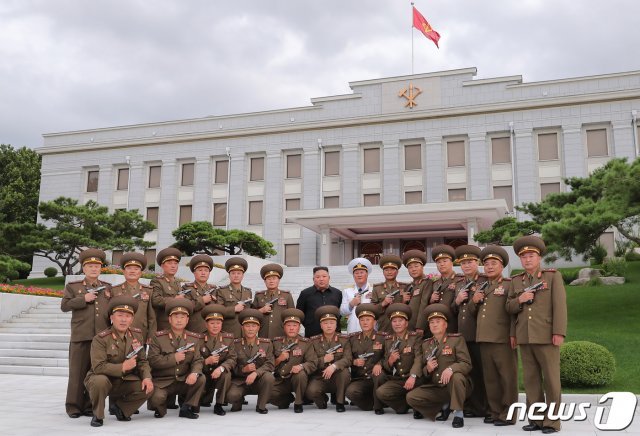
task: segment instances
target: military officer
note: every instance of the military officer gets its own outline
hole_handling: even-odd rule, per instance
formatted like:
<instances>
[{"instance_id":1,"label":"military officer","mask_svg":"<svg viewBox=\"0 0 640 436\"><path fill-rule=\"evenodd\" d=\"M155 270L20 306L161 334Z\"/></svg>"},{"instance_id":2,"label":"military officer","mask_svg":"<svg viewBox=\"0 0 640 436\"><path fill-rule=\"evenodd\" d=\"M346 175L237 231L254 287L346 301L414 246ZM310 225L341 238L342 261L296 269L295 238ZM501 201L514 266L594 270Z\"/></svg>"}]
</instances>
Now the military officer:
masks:
<instances>
[{"instance_id":1,"label":"military officer","mask_svg":"<svg viewBox=\"0 0 640 436\"><path fill-rule=\"evenodd\" d=\"M482 363L482 367L488 402L489 415L485 417L484 422L498 426L510 425L515 422L507 420L507 415L509 407L518 400L517 371L517 355L515 349L515 342L510 339L512 323L512 316L507 312L506 305L511 279L502 277L503 268L509 263L509 257L506 251L501 246L489 245L482 250L480 255L488 281L488 287L476 289L469 307L472 313L476 313L477 323L475 343L479 344Z\"/></svg>"},{"instance_id":2,"label":"military officer","mask_svg":"<svg viewBox=\"0 0 640 436\"><path fill-rule=\"evenodd\" d=\"M242 326L242 337L233 340L237 358L231 385L228 395L228 400L232 405L231 412L241 411L244 395L257 395L256 413L264 414L268 413L266 406L269 401L275 380L273 375L274 365L274 359L271 339L258 337L258 332L263 321L263 314L256 309L245 309L237 316Z\"/></svg>"},{"instance_id":3,"label":"military officer","mask_svg":"<svg viewBox=\"0 0 640 436\"><path fill-rule=\"evenodd\" d=\"M472 294L482 287L487 280L486 276L479 272L479 262L481 249L473 245L463 245L455 248L456 262L461 266L463 280L457 282L455 299L451 305L452 316L457 319L458 331L464 338L471 358L472 366L470 375L473 385L473 390L465 405L464 413L466 417L486 417L488 409L486 393L482 368L482 362L479 346L476 342L476 317L470 306L472 306L471 299Z\"/></svg>"},{"instance_id":4,"label":"military officer","mask_svg":"<svg viewBox=\"0 0 640 436\"><path fill-rule=\"evenodd\" d=\"M393 333L387 336L385 340L384 353L382 360L382 365L386 375L385 380L378 388L376 392L379 399L393 409L398 414L407 414L409 406L406 401L406 394L420 384L418 377L420 372L420 360L415 351L419 346L419 334L408 330L409 321L411 317L411 308L405 303L393 303L387 309L386 316L391 322ZM421 416L415 415L416 420Z\"/></svg>"},{"instance_id":5,"label":"military officer","mask_svg":"<svg viewBox=\"0 0 640 436\"><path fill-rule=\"evenodd\" d=\"M410 293L406 292L407 285L396 280L399 270L402 265L402 260L399 256L391 254L381 256L379 264L383 271L385 281L374 285L371 302L378 305L379 314L384 314L389 305L393 303L408 303L411 297ZM389 319L385 316L381 316L378 320L378 331L382 331L389 334L393 333ZM392 296L396 291L399 291Z\"/></svg>"},{"instance_id":6,"label":"military officer","mask_svg":"<svg viewBox=\"0 0 640 436\"><path fill-rule=\"evenodd\" d=\"M294 307L283 311L281 315L286 336L274 338L273 342L275 361L275 384L271 396L270 403L275 405L282 409L289 408L292 399L290 393L295 392L294 413L303 413L303 398L307 388L309 375L316 371L316 358L311 341L299 334L301 324L304 319L304 312Z\"/></svg>"},{"instance_id":7,"label":"military officer","mask_svg":"<svg viewBox=\"0 0 640 436\"><path fill-rule=\"evenodd\" d=\"M130 296L137 299L138 303L136 312L133 322L133 326L142 330L145 344L149 334L156 332L156 316L150 300L152 292L152 288L139 282L139 280L142 276L142 271L146 268L147 262L144 254L133 252L122 254L121 263L125 278L125 282L112 288L112 297L123 295Z\"/></svg>"},{"instance_id":8,"label":"military officer","mask_svg":"<svg viewBox=\"0 0 640 436\"><path fill-rule=\"evenodd\" d=\"M181 395L186 399L180 407L179 417L198 419L198 414L194 412L192 408L197 408L205 385L205 380L202 376L203 362L198 346L204 335L186 330L189 317L193 312L193 302L184 298L166 298L164 302L165 311L169 324L169 329L159 331L150 336L149 362L151 367L154 385L155 389L147 404L148 409L153 411L156 418L165 417L167 409L166 403L168 396Z\"/></svg>"},{"instance_id":9,"label":"military officer","mask_svg":"<svg viewBox=\"0 0 640 436\"><path fill-rule=\"evenodd\" d=\"M184 298L184 295L179 295L181 288L181 283L176 277L181 257L181 251L175 248L170 247L162 250L156 255L157 264L161 266L163 273L152 279L150 285L152 288L152 298L151 296L152 305L156 312L157 330L167 330L169 325L165 309L165 298Z\"/></svg>"},{"instance_id":10,"label":"military officer","mask_svg":"<svg viewBox=\"0 0 640 436\"><path fill-rule=\"evenodd\" d=\"M351 364L351 350L348 335L337 334L337 322L339 315L339 308L331 305L326 305L318 308L315 315L323 332L311 338L316 360L316 371L312 376L306 392L306 397L313 401L319 409L327 409L325 393L329 392L336 395L336 412L345 412L345 393L350 380L349 368Z\"/></svg>"},{"instance_id":11,"label":"military officer","mask_svg":"<svg viewBox=\"0 0 640 436\"><path fill-rule=\"evenodd\" d=\"M230 309L218 304L210 304L205 306L201 313L207 327L204 337L199 345L200 352L203 357L203 370L206 380L205 388L200 404L207 407L211 405L214 395L217 390L213 413L223 417L226 413L222 406L226 401L226 397L231 385L231 377L236 365L236 352L233 344L234 338L233 334L222 331L223 320L234 315L230 313Z\"/></svg>"},{"instance_id":12,"label":"military officer","mask_svg":"<svg viewBox=\"0 0 640 436\"><path fill-rule=\"evenodd\" d=\"M260 274L264 282L267 289L263 291L256 292L253 304L253 307L257 309L263 314L264 320L260 328L259 336L271 339L285 335L282 320L282 313L285 309L296 307L290 292L279 289L280 280L283 274L283 270L280 265L272 263L265 265L261 268Z\"/></svg>"},{"instance_id":13,"label":"military officer","mask_svg":"<svg viewBox=\"0 0 640 436\"><path fill-rule=\"evenodd\" d=\"M533 420L522 428L526 431L541 430L546 434L560 431L560 420L550 418L551 413L557 415L561 399L560 368L559 351L566 335L567 317L566 295L562 275L554 269L541 269L541 260L546 248L543 239L533 235L522 237L514 241L513 248L518 255L525 271L512 278L506 309L515 317L515 335L522 355L523 378L528 407L533 403L546 402L547 408L545 418L541 421ZM537 290L530 289L533 286L540 286Z\"/></svg>"},{"instance_id":14,"label":"military officer","mask_svg":"<svg viewBox=\"0 0 640 436\"><path fill-rule=\"evenodd\" d=\"M468 376L471 369L471 363L468 351L463 337L459 334L447 333L447 321L452 316L448 306L442 304L434 303L426 308L426 316L432 336L424 340L416 352L417 364L425 381L422 385L407 394L407 401L410 406L424 416L433 420L445 404L442 415L436 420L446 421L451 410L455 411L452 427L459 428L464 426L463 411L465 399L470 395L471 383Z\"/></svg>"},{"instance_id":15,"label":"military officer","mask_svg":"<svg viewBox=\"0 0 640 436\"><path fill-rule=\"evenodd\" d=\"M133 327L134 315L138 309L138 301L131 296L118 296L111 299L109 305L110 318L112 326L94 337L91 347L91 369L85 379L85 385L90 396L93 410L92 427L99 427L103 425L105 403L105 399L108 395L113 405L114 413L119 421L130 421L130 417L150 396L153 390L151 372L144 349L144 338L141 329Z\"/></svg>"},{"instance_id":16,"label":"military officer","mask_svg":"<svg viewBox=\"0 0 640 436\"><path fill-rule=\"evenodd\" d=\"M341 315L348 316L347 327L347 333L352 333L361 331L359 320L355 313L357 306L363 303L369 303L371 300L373 286L368 281L368 277L372 270L372 264L367 258L355 258L349 262L347 268L349 272L353 277L354 281L354 285L343 290L343 296L340 311Z\"/></svg>"},{"instance_id":17,"label":"military officer","mask_svg":"<svg viewBox=\"0 0 640 436\"><path fill-rule=\"evenodd\" d=\"M403 254L402 260L413 281L408 285L407 292L410 296L409 304L412 315L409 321L409 330L414 331L421 321L422 314L420 312L420 307L423 296L430 291L432 282L425 277L424 272L424 266L427 260L426 253L419 250L409 250Z\"/></svg>"},{"instance_id":18,"label":"military officer","mask_svg":"<svg viewBox=\"0 0 640 436\"><path fill-rule=\"evenodd\" d=\"M90 248L81 252L79 258L85 278L79 281L71 282L66 285L61 303L61 311L66 312L72 311L69 351L69 375L65 405L68 416L75 419L82 415L89 416L93 415L90 399L83 383L91 365L90 353L92 340L94 336L108 327L108 302L111 295L111 288L109 284L98 279L103 264L106 258L104 250Z\"/></svg>"},{"instance_id":19,"label":"military officer","mask_svg":"<svg viewBox=\"0 0 640 436\"><path fill-rule=\"evenodd\" d=\"M231 333L237 338L242 337L242 330L237 318L238 314L243 310L251 307L252 297L251 289L242 285L242 281L245 273L248 267L248 263L245 259L238 257L231 257L225 263L225 268L229 275L230 282L229 285L219 288L216 293L217 303L229 308L233 308L233 317L224 320L222 328L224 332Z\"/></svg>"},{"instance_id":20,"label":"military officer","mask_svg":"<svg viewBox=\"0 0 640 436\"><path fill-rule=\"evenodd\" d=\"M381 360L384 353L384 343L386 335L384 332L376 332L374 329L378 314L376 305L369 303L361 303L356 308L355 313L360 325L360 331L348 335L352 353L351 376L351 381L346 390L346 396L351 400L351 404L356 406L362 410L375 410L376 415L384 413L383 407L377 396L376 391L383 375Z\"/></svg>"},{"instance_id":21,"label":"military officer","mask_svg":"<svg viewBox=\"0 0 640 436\"><path fill-rule=\"evenodd\" d=\"M215 294L217 286L207 283L214 264L213 259L209 256L205 254L198 254L190 259L189 267L194 275L194 281L183 284L182 291L189 291L189 296L195 304L194 312L189 321L187 328L188 330L201 333L207 330L206 323L200 313L205 306L216 300Z\"/></svg>"}]
</instances>

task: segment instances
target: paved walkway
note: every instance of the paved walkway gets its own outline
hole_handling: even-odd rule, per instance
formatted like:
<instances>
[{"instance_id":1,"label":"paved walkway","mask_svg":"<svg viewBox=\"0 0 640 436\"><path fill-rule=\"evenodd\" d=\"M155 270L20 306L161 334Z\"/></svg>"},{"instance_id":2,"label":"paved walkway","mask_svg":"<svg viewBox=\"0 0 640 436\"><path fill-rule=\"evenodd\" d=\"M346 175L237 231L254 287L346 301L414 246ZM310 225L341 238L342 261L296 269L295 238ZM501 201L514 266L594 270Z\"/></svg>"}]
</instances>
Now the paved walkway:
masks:
<instances>
[{"instance_id":1,"label":"paved walkway","mask_svg":"<svg viewBox=\"0 0 640 436\"><path fill-rule=\"evenodd\" d=\"M293 414L293 408L280 411L269 405L269 415L255 414L255 397L248 397L249 404L242 412L230 413L223 417L213 415L211 408L203 408L199 420L178 419L176 410L171 410L164 419L155 419L152 413L144 409L129 422L119 422L112 416L107 416L103 428L90 428L90 418L69 419L64 412L66 377L42 376L0 375L0 434L4 436L13 435L37 435L42 436L102 434L123 435L212 434L223 430L225 435L295 435L299 436L324 435L404 435L489 435L524 435L520 425L500 428L484 424L480 418L465 419L465 427L461 429L452 429L450 416L448 423L439 423L412 419L412 415L395 415L392 411L379 416L347 406L347 413L336 413L333 409L318 410L313 406L306 406L303 414ZM640 419L637 407L635 421L623 432L599 432L593 425L595 406L588 409L588 420L583 422L568 421L563 424L562 436L611 435L618 433L640 435ZM593 405L599 400L599 395L566 395L565 401L590 401Z\"/></svg>"}]
</instances>

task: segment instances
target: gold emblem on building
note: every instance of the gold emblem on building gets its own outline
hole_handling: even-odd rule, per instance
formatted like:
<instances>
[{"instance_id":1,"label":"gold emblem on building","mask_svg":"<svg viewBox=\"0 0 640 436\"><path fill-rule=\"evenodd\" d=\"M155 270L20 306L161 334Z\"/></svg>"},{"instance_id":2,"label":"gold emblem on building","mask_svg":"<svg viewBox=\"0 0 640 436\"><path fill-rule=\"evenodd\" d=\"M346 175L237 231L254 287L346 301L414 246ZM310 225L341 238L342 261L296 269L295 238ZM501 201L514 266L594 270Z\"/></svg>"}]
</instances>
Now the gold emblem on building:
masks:
<instances>
[{"instance_id":1,"label":"gold emblem on building","mask_svg":"<svg viewBox=\"0 0 640 436\"><path fill-rule=\"evenodd\" d=\"M416 86L410 83L408 88L404 88L399 92L398 96L407 99L405 106L406 107L412 108L418 104L414 101L422 92L422 90Z\"/></svg>"}]
</instances>

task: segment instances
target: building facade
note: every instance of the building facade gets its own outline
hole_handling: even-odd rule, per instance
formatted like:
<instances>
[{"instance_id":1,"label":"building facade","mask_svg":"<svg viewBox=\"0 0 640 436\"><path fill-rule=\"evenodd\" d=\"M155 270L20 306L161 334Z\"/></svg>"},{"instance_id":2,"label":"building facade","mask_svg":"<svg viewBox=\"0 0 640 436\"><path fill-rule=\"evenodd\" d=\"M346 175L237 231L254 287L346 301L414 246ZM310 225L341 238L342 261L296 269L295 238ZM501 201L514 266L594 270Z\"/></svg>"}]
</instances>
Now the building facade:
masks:
<instances>
[{"instance_id":1,"label":"building facade","mask_svg":"<svg viewBox=\"0 0 640 436\"><path fill-rule=\"evenodd\" d=\"M218 227L250 230L271 241L279 253L273 260L292 266L344 264L361 254L375 261L383 253L398 253L414 248L427 250L442 242L453 244L474 243L474 233L490 227L496 220L514 212L513 205L538 201L549 193L565 191L562 177L584 176L613 157L635 158L639 153L637 112L640 108L640 71L527 83L519 75L475 80L476 68L352 82L350 94L311 99L312 106L271 111L59 133L44 134L44 145L36 150L42 155L41 202L63 195L83 201L93 200L112 209L137 209L158 228L146 236L159 250L173 243L171 232L183 222L208 220ZM32 275L39 275L49 263L35 257ZM156 250L147 251L150 261ZM613 244L613 234L604 236ZM117 265L119 253L113 253Z\"/></svg>"}]
</instances>

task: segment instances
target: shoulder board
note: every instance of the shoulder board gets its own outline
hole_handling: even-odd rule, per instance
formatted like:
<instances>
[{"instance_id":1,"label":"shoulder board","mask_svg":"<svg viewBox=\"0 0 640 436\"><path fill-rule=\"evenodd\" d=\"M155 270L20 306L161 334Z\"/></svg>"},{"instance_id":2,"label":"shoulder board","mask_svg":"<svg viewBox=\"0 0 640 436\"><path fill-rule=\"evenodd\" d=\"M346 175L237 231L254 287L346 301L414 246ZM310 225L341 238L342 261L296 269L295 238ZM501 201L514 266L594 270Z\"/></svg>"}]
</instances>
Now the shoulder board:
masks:
<instances>
[{"instance_id":1,"label":"shoulder board","mask_svg":"<svg viewBox=\"0 0 640 436\"><path fill-rule=\"evenodd\" d=\"M297 338L300 340L298 341L307 342L310 340L308 338L302 337Z\"/></svg>"},{"instance_id":2,"label":"shoulder board","mask_svg":"<svg viewBox=\"0 0 640 436\"><path fill-rule=\"evenodd\" d=\"M156 337L164 336L169 334L169 330L160 330L162 331L158 331L155 333Z\"/></svg>"},{"instance_id":3,"label":"shoulder board","mask_svg":"<svg viewBox=\"0 0 640 436\"><path fill-rule=\"evenodd\" d=\"M280 292L285 293L291 294L290 293L290 291L284 290L280 290Z\"/></svg>"},{"instance_id":4,"label":"shoulder board","mask_svg":"<svg viewBox=\"0 0 640 436\"><path fill-rule=\"evenodd\" d=\"M111 283L105 281L99 280L97 281L102 285L112 286Z\"/></svg>"},{"instance_id":5,"label":"shoulder board","mask_svg":"<svg viewBox=\"0 0 640 436\"><path fill-rule=\"evenodd\" d=\"M448 333L447 336L450 337L459 337L462 335L459 333Z\"/></svg>"},{"instance_id":6,"label":"shoulder board","mask_svg":"<svg viewBox=\"0 0 640 436\"><path fill-rule=\"evenodd\" d=\"M313 340L318 339L322 337L322 334L318 334L318 335L313 336L309 338L309 339Z\"/></svg>"},{"instance_id":7,"label":"shoulder board","mask_svg":"<svg viewBox=\"0 0 640 436\"><path fill-rule=\"evenodd\" d=\"M224 338L234 338L234 335L231 333L222 332L221 335Z\"/></svg>"},{"instance_id":8,"label":"shoulder board","mask_svg":"<svg viewBox=\"0 0 640 436\"><path fill-rule=\"evenodd\" d=\"M66 284L79 284L83 282L83 279L80 280L72 281L71 281Z\"/></svg>"},{"instance_id":9,"label":"shoulder board","mask_svg":"<svg viewBox=\"0 0 640 436\"><path fill-rule=\"evenodd\" d=\"M156 274L155 278L159 279L164 278L164 275L162 274Z\"/></svg>"},{"instance_id":10,"label":"shoulder board","mask_svg":"<svg viewBox=\"0 0 640 436\"><path fill-rule=\"evenodd\" d=\"M99 338L100 337L104 337L109 335L110 333L111 335L111 328L108 328L98 333Z\"/></svg>"},{"instance_id":11,"label":"shoulder board","mask_svg":"<svg viewBox=\"0 0 640 436\"><path fill-rule=\"evenodd\" d=\"M409 286L410 284L411 283L402 282L398 282L398 285L401 286Z\"/></svg>"},{"instance_id":12,"label":"shoulder board","mask_svg":"<svg viewBox=\"0 0 640 436\"><path fill-rule=\"evenodd\" d=\"M512 279L511 277L506 277L508 278L503 278L503 282L506 281L510 282Z\"/></svg>"},{"instance_id":13,"label":"shoulder board","mask_svg":"<svg viewBox=\"0 0 640 436\"><path fill-rule=\"evenodd\" d=\"M545 272L556 272L557 270L558 269L550 268L546 268L548 269L543 269L540 271Z\"/></svg>"},{"instance_id":14,"label":"shoulder board","mask_svg":"<svg viewBox=\"0 0 640 436\"><path fill-rule=\"evenodd\" d=\"M134 332L138 333L142 333L142 330L141 329L136 327L130 326L129 329Z\"/></svg>"},{"instance_id":15,"label":"shoulder board","mask_svg":"<svg viewBox=\"0 0 640 436\"><path fill-rule=\"evenodd\" d=\"M185 334L188 336L189 336L201 339L204 338L204 334L202 334L185 330Z\"/></svg>"},{"instance_id":16,"label":"shoulder board","mask_svg":"<svg viewBox=\"0 0 640 436\"><path fill-rule=\"evenodd\" d=\"M247 291L251 291L252 289L248 287L244 287L243 285L242 289Z\"/></svg>"},{"instance_id":17,"label":"shoulder board","mask_svg":"<svg viewBox=\"0 0 640 436\"><path fill-rule=\"evenodd\" d=\"M225 286L220 287L217 289L221 290L225 290L229 289L229 285L227 285Z\"/></svg>"},{"instance_id":18,"label":"shoulder board","mask_svg":"<svg viewBox=\"0 0 640 436\"><path fill-rule=\"evenodd\" d=\"M409 336L417 336L419 333L415 331L411 331L410 333L409 331Z\"/></svg>"},{"instance_id":19,"label":"shoulder board","mask_svg":"<svg viewBox=\"0 0 640 436\"><path fill-rule=\"evenodd\" d=\"M386 332L381 331L377 331L376 333L375 331L375 334L383 337L384 338L385 338L390 335Z\"/></svg>"},{"instance_id":20,"label":"shoulder board","mask_svg":"<svg viewBox=\"0 0 640 436\"><path fill-rule=\"evenodd\" d=\"M478 275L479 278L485 278L488 276L485 273L479 272Z\"/></svg>"},{"instance_id":21,"label":"shoulder board","mask_svg":"<svg viewBox=\"0 0 640 436\"><path fill-rule=\"evenodd\" d=\"M195 287L195 282L185 282L187 283L183 283L182 286L184 288L191 287Z\"/></svg>"},{"instance_id":22,"label":"shoulder board","mask_svg":"<svg viewBox=\"0 0 640 436\"><path fill-rule=\"evenodd\" d=\"M281 337L277 337L273 338L273 342L279 342L284 340L284 336L279 336Z\"/></svg>"},{"instance_id":23,"label":"shoulder board","mask_svg":"<svg viewBox=\"0 0 640 436\"><path fill-rule=\"evenodd\" d=\"M265 294L266 292L266 290L262 290L264 291L258 291L257 290L256 295L261 294Z\"/></svg>"},{"instance_id":24,"label":"shoulder board","mask_svg":"<svg viewBox=\"0 0 640 436\"><path fill-rule=\"evenodd\" d=\"M424 338L423 343L432 343L434 341L434 337L430 337L425 339Z\"/></svg>"},{"instance_id":25,"label":"shoulder board","mask_svg":"<svg viewBox=\"0 0 640 436\"><path fill-rule=\"evenodd\" d=\"M522 273L514 275L511 276L512 279L518 277L522 277L527 273L523 272Z\"/></svg>"},{"instance_id":26,"label":"shoulder board","mask_svg":"<svg viewBox=\"0 0 640 436\"><path fill-rule=\"evenodd\" d=\"M151 289L151 286L140 283L141 287L142 288Z\"/></svg>"},{"instance_id":27,"label":"shoulder board","mask_svg":"<svg viewBox=\"0 0 640 436\"><path fill-rule=\"evenodd\" d=\"M354 332L350 334L348 334L349 338L357 336L362 332Z\"/></svg>"},{"instance_id":28,"label":"shoulder board","mask_svg":"<svg viewBox=\"0 0 640 436\"><path fill-rule=\"evenodd\" d=\"M456 274L456 276L454 278L456 282L464 281L465 280L465 276L460 274Z\"/></svg>"},{"instance_id":29,"label":"shoulder board","mask_svg":"<svg viewBox=\"0 0 640 436\"><path fill-rule=\"evenodd\" d=\"M339 337L342 338L349 338L349 334L339 334Z\"/></svg>"},{"instance_id":30,"label":"shoulder board","mask_svg":"<svg viewBox=\"0 0 640 436\"><path fill-rule=\"evenodd\" d=\"M115 290L123 288L123 285L127 282L123 282L123 283L116 285L112 286L112 290Z\"/></svg>"},{"instance_id":31,"label":"shoulder board","mask_svg":"<svg viewBox=\"0 0 640 436\"><path fill-rule=\"evenodd\" d=\"M232 342L236 343L240 343L241 342L241 338L237 338Z\"/></svg>"},{"instance_id":32,"label":"shoulder board","mask_svg":"<svg viewBox=\"0 0 640 436\"><path fill-rule=\"evenodd\" d=\"M258 338L258 342L261 343L270 343L272 342L271 339L267 338Z\"/></svg>"},{"instance_id":33,"label":"shoulder board","mask_svg":"<svg viewBox=\"0 0 640 436\"><path fill-rule=\"evenodd\" d=\"M393 338L393 336L391 335L387 335L385 338L385 340L392 340Z\"/></svg>"},{"instance_id":34,"label":"shoulder board","mask_svg":"<svg viewBox=\"0 0 640 436\"><path fill-rule=\"evenodd\" d=\"M378 282L380 283L376 283L373 285L374 287L383 286L385 282Z\"/></svg>"}]
</instances>

